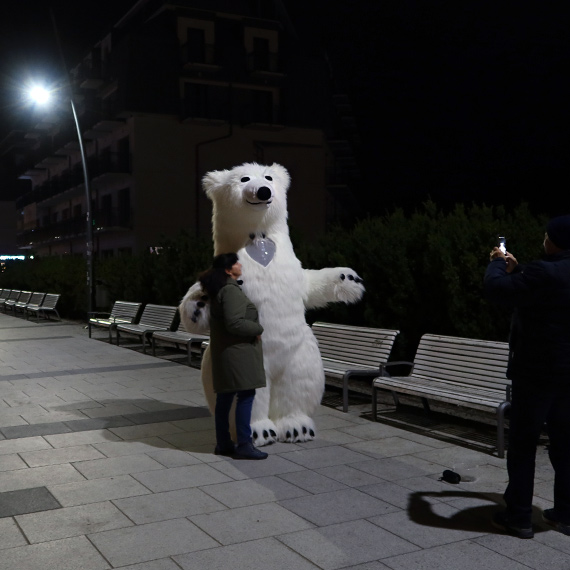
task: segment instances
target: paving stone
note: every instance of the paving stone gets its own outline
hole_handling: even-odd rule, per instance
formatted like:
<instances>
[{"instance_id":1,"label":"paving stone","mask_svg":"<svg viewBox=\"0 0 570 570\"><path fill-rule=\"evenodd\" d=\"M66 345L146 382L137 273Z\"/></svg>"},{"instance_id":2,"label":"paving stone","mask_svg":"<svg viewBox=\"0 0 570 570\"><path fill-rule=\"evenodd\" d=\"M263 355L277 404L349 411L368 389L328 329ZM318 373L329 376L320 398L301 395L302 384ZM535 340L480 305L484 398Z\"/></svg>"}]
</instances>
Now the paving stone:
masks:
<instances>
[{"instance_id":1,"label":"paving stone","mask_svg":"<svg viewBox=\"0 0 570 570\"><path fill-rule=\"evenodd\" d=\"M164 436L177 433L184 433L181 429L168 422L158 423L149 423L145 425L134 425L125 427L111 428L110 431L125 440L139 439L152 437L155 436ZM169 439L163 438L166 442Z\"/></svg>"},{"instance_id":2,"label":"paving stone","mask_svg":"<svg viewBox=\"0 0 570 570\"><path fill-rule=\"evenodd\" d=\"M126 456L78 462L74 464L75 468L88 479L94 479L119 475L144 472L154 470L163 470L164 466L145 455L131 455Z\"/></svg>"},{"instance_id":3,"label":"paving stone","mask_svg":"<svg viewBox=\"0 0 570 570\"><path fill-rule=\"evenodd\" d=\"M234 508L253 505L302 496L309 494L296 486L286 482L278 477L264 477L253 480L245 480L235 481L213 485L203 486L203 491L230 508Z\"/></svg>"},{"instance_id":4,"label":"paving stone","mask_svg":"<svg viewBox=\"0 0 570 570\"><path fill-rule=\"evenodd\" d=\"M10 471L19 469L23 469L27 467L26 463L21 459L19 455L14 454L12 455L2 455L0 458L0 471Z\"/></svg>"},{"instance_id":5,"label":"paving stone","mask_svg":"<svg viewBox=\"0 0 570 570\"><path fill-rule=\"evenodd\" d=\"M0 455L17 453L52 448L42 437L30 437L21 439L13 440L8 439L0 441Z\"/></svg>"},{"instance_id":6,"label":"paving stone","mask_svg":"<svg viewBox=\"0 0 570 570\"><path fill-rule=\"evenodd\" d=\"M54 495L61 505L66 507L111 500L148 494L152 492L129 475L122 475L120 476L88 480L83 480L78 482L59 485L54 485L49 487L50 492Z\"/></svg>"},{"instance_id":7,"label":"paving stone","mask_svg":"<svg viewBox=\"0 0 570 570\"><path fill-rule=\"evenodd\" d=\"M230 481L232 479L208 465L202 464L187 466L133 474L133 477L154 492L161 492L188 488Z\"/></svg>"},{"instance_id":8,"label":"paving stone","mask_svg":"<svg viewBox=\"0 0 570 570\"><path fill-rule=\"evenodd\" d=\"M433 449L424 444L409 440L404 437L393 436L377 440L365 441L349 444L345 447L352 450L376 458L391 457L418 453L424 451L429 451Z\"/></svg>"},{"instance_id":9,"label":"paving stone","mask_svg":"<svg viewBox=\"0 0 570 570\"><path fill-rule=\"evenodd\" d=\"M95 546L112 565L113 567L117 567L144 562L215 547L219 544L187 519L175 519L171 520L92 534L89 538Z\"/></svg>"},{"instance_id":10,"label":"paving stone","mask_svg":"<svg viewBox=\"0 0 570 570\"><path fill-rule=\"evenodd\" d=\"M85 479L71 465L66 464L31 468L5 472L0 472L0 492L10 491L24 489L74 482Z\"/></svg>"},{"instance_id":11,"label":"paving stone","mask_svg":"<svg viewBox=\"0 0 570 570\"><path fill-rule=\"evenodd\" d=\"M280 505L319 526L329 525L392 512L400 510L390 504L370 496L355 489L342 490L299 498L281 501Z\"/></svg>"},{"instance_id":12,"label":"paving stone","mask_svg":"<svg viewBox=\"0 0 570 570\"><path fill-rule=\"evenodd\" d=\"M350 416L346 416L342 418L338 416L329 414L321 414L315 418L315 424L318 431L332 429L340 428L355 427L355 424L350 420Z\"/></svg>"},{"instance_id":13,"label":"paving stone","mask_svg":"<svg viewBox=\"0 0 570 570\"><path fill-rule=\"evenodd\" d=\"M89 419L68 421L64 423L72 430L77 432L99 430L130 426L134 425L132 421L123 416L111 416L107 417Z\"/></svg>"},{"instance_id":14,"label":"paving stone","mask_svg":"<svg viewBox=\"0 0 570 570\"><path fill-rule=\"evenodd\" d=\"M93 447L107 457L117 457L122 456L147 453L149 455L157 450L164 449L170 449L175 450L170 444L157 437L148 437L136 441L130 440L115 442L109 442L93 444Z\"/></svg>"},{"instance_id":15,"label":"paving stone","mask_svg":"<svg viewBox=\"0 0 570 570\"><path fill-rule=\"evenodd\" d=\"M292 461L306 468L313 469L317 469L325 467L347 463L353 463L370 459L367 455L355 452L340 446L328 446L315 449L309 449L301 451L296 451L286 454L287 460Z\"/></svg>"},{"instance_id":16,"label":"paving stone","mask_svg":"<svg viewBox=\"0 0 570 570\"><path fill-rule=\"evenodd\" d=\"M403 479L422 476L427 474L431 474L432 469L427 470L424 468L416 467L405 462L400 458L387 458L383 459L374 459L352 463L351 466L374 476L390 481L398 481L400 484Z\"/></svg>"},{"instance_id":17,"label":"paving stone","mask_svg":"<svg viewBox=\"0 0 570 570\"><path fill-rule=\"evenodd\" d=\"M284 508L274 503L267 503L208 514L193 516L190 520L223 545L239 543L266 537L285 534L300 530L312 528L311 524Z\"/></svg>"},{"instance_id":18,"label":"paving stone","mask_svg":"<svg viewBox=\"0 0 570 570\"><path fill-rule=\"evenodd\" d=\"M174 562L171 558L163 558L163 559L137 564L125 566L121 566L120 570L180 570L180 566Z\"/></svg>"},{"instance_id":19,"label":"paving stone","mask_svg":"<svg viewBox=\"0 0 570 570\"><path fill-rule=\"evenodd\" d=\"M177 449L159 449L157 450L147 451L146 454L166 467L170 468L174 467L178 467L201 463L200 459L185 451Z\"/></svg>"},{"instance_id":20,"label":"paving stone","mask_svg":"<svg viewBox=\"0 0 570 570\"><path fill-rule=\"evenodd\" d=\"M470 509L464 510L459 510L445 503L430 503L412 499L407 510L376 517L369 517L369 521L423 548L429 548L440 545L478 537L489 532L490 517L486 517L485 520L473 515ZM489 509L488 503L484 509Z\"/></svg>"},{"instance_id":21,"label":"paving stone","mask_svg":"<svg viewBox=\"0 0 570 570\"><path fill-rule=\"evenodd\" d=\"M320 474L340 482L349 487L358 487L380 483L386 483L381 479L347 465L336 465L329 467L323 468L316 471Z\"/></svg>"},{"instance_id":22,"label":"paving stone","mask_svg":"<svg viewBox=\"0 0 570 570\"><path fill-rule=\"evenodd\" d=\"M568 567L568 553L560 551L540 542L526 540L522 540L502 534L490 534L476 539L475 538L474 542L533 569L539 570L543 570L547 567L560 569ZM547 565L544 561L548 561Z\"/></svg>"},{"instance_id":23,"label":"paving stone","mask_svg":"<svg viewBox=\"0 0 570 570\"><path fill-rule=\"evenodd\" d=\"M0 518L0 550L27 545L27 541L12 517L7 518ZM1 552L0 557L1 559Z\"/></svg>"},{"instance_id":24,"label":"paving stone","mask_svg":"<svg viewBox=\"0 0 570 570\"><path fill-rule=\"evenodd\" d=\"M113 500L114 504L133 521L137 524L142 524L164 520L186 517L193 515L208 513L227 509L227 507L199 489L192 488L121 499Z\"/></svg>"},{"instance_id":25,"label":"paving stone","mask_svg":"<svg viewBox=\"0 0 570 570\"><path fill-rule=\"evenodd\" d=\"M60 509L61 505L51 493L44 487L38 487L36 488L24 489L0 493L0 518L55 509Z\"/></svg>"},{"instance_id":26,"label":"paving stone","mask_svg":"<svg viewBox=\"0 0 570 570\"><path fill-rule=\"evenodd\" d=\"M201 430L197 432L185 432L173 434L162 435L161 438L170 443L174 446L182 450L189 451L195 451L199 446L208 445L211 450L213 450L216 444L215 430Z\"/></svg>"},{"instance_id":27,"label":"paving stone","mask_svg":"<svg viewBox=\"0 0 570 570\"><path fill-rule=\"evenodd\" d=\"M355 443L362 440L361 439L352 435L346 433L340 429L334 429L318 430L315 439L309 441L295 444L306 450L324 447L342 445L350 443Z\"/></svg>"},{"instance_id":28,"label":"paving stone","mask_svg":"<svg viewBox=\"0 0 570 570\"><path fill-rule=\"evenodd\" d=\"M414 568L425 570L440 570L444 568L467 570L506 570L528 570L529 567L471 541L461 541L461 542L439 546L429 549L424 549L404 555L388 558L383 557L382 561L394 570L407 570ZM522 543L521 539L512 538L512 539Z\"/></svg>"},{"instance_id":29,"label":"paving stone","mask_svg":"<svg viewBox=\"0 0 570 570\"><path fill-rule=\"evenodd\" d=\"M0 570L80 570L107 570L111 567L93 546L85 537L77 537L66 539L2 550L0 558Z\"/></svg>"},{"instance_id":30,"label":"paving stone","mask_svg":"<svg viewBox=\"0 0 570 570\"><path fill-rule=\"evenodd\" d=\"M122 441L119 437L109 431L98 429L79 432L75 432L67 434L62 434L43 437L49 444L49 448L54 448L69 447L87 444L112 441Z\"/></svg>"},{"instance_id":31,"label":"paving stone","mask_svg":"<svg viewBox=\"0 0 570 570\"><path fill-rule=\"evenodd\" d=\"M267 538L259 540L250 541L245 544L237 544L173 557L184 570L199 570L219 568L229 568L255 570L315 570L319 568L273 538Z\"/></svg>"},{"instance_id":32,"label":"paving stone","mask_svg":"<svg viewBox=\"0 0 570 570\"><path fill-rule=\"evenodd\" d=\"M31 543L45 542L102 531L132 526L132 522L113 505L109 502L69 507L51 511L22 515L15 517L23 532Z\"/></svg>"},{"instance_id":33,"label":"paving stone","mask_svg":"<svg viewBox=\"0 0 570 570\"><path fill-rule=\"evenodd\" d=\"M211 464L215 469L227 475L235 480L279 475L290 472L303 470L303 467L285 458L289 454L283 454L283 456L271 455L266 459L262 461L235 460L226 458Z\"/></svg>"},{"instance_id":34,"label":"paving stone","mask_svg":"<svg viewBox=\"0 0 570 570\"><path fill-rule=\"evenodd\" d=\"M278 537L280 541L324 570L333 570L415 551L418 547L364 520L358 520L289 534ZM443 564L438 568L450 568Z\"/></svg>"},{"instance_id":35,"label":"paving stone","mask_svg":"<svg viewBox=\"0 0 570 570\"><path fill-rule=\"evenodd\" d=\"M310 470L306 469L304 470L280 475L281 478L311 493L324 493L337 490L347 489L347 486L335 480Z\"/></svg>"},{"instance_id":36,"label":"paving stone","mask_svg":"<svg viewBox=\"0 0 570 570\"><path fill-rule=\"evenodd\" d=\"M78 446L21 453L20 455L27 465L31 467L69 463L80 461L104 458L105 456L91 445L82 445Z\"/></svg>"}]
</instances>

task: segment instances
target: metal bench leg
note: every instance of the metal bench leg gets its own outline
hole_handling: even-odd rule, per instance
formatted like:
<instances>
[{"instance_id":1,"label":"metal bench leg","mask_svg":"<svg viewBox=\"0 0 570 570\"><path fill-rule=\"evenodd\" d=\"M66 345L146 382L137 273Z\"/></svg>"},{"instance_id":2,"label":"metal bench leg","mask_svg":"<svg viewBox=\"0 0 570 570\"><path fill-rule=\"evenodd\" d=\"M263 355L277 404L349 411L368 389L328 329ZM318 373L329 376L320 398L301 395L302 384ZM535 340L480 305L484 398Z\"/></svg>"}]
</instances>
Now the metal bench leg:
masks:
<instances>
[{"instance_id":1,"label":"metal bench leg","mask_svg":"<svg viewBox=\"0 0 570 570\"><path fill-rule=\"evenodd\" d=\"M505 454L504 422L505 416L505 411L510 408L511 404L510 402L503 402L498 406L497 411L497 450L499 458L504 458Z\"/></svg>"},{"instance_id":2,"label":"metal bench leg","mask_svg":"<svg viewBox=\"0 0 570 570\"><path fill-rule=\"evenodd\" d=\"M373 383L372 384L372 419L375 423L377 420L377 390Z\"/></svg>"},{"instance_id":3,"label":"metal bench leg","mask_svg":"<svg viewBox=\"0 0 570 570\"><path fill-rule=\"evenodd\" d=\"M154 336L151 340L152 352L152 356L155 357L156 355L156 342L154 338Z\"/></svg>"},{"instance_id":4,"label":"metal bench leg","mask_svg":"<svg viewBox=\"0 0 570 570\"><path fill-rule=\"evenodd\" d=\"M192 343L188 342L187 347L188 365L189 366L191 366L192 356L191 344Z\"/></svg>"},{"instance_id":5,"label":"metal bench leg","mask_svg":"<svg viewBox=\"0 0 570 570\"><path fill-rule=\"evenodd\" d=\"M428 401L427 398L421 397L423 398L421 398L424 409L426 412L430 412L430 406Z\"/></svg>"},{"instance_id":6,"label":"metal bench leg","mask_svg":"<svg viewBox=\"0 0 570 570\"><path fill-rule=\"evenodd\" d=\"M92 336L92 332L91 323L88 322L88 337L91 338Z\"/></svg>"},{"instance_id":7,"label":"metal bench leg","mask_svg":"<svg viewBox=\"0 0 570 570\"><path fill-rule=\"evenodd\" d=\"M400 404L399 398L397 392L393 391L391 391L392 397L397 408Z\"/></svg>"},{"instance_id":8,"label":"metal bench leg","mask_svg":"<svg viewBox=\"0 0 570 570\"><path fill-rule=\"evenodd\" d=\"M343 412L346 413L348 412L348 380L349 376L346 372L343 377Z\"/></svg>"}]
</instances>

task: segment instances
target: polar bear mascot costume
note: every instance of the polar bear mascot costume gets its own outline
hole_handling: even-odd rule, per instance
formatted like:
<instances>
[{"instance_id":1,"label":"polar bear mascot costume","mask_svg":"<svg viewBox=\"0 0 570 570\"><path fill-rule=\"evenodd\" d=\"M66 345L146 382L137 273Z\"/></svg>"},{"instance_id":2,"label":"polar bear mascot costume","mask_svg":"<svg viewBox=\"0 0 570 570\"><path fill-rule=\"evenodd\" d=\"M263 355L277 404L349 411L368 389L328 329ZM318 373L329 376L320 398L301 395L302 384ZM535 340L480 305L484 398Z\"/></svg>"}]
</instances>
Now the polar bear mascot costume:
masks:
<instances>
[{"instance_id":1,"label":"polar bear mascot costume","mask_svg":"<svg viewBox=\"0 0 570 570\"><path fill-rule=\"evenodd\" d=\"M236 251L242 266L242 289L257 308L264 331L262 338L267 387L257 390L252 412L251 426L255 445L262 446L275 441L288 442L302 442L315 438L315 427L311 416L320 403L324 389L324 373L317 342L305 319L305 309L323 307L331 302L353 303L361 299L364 292L362 281L352 269L341 267L313 270L303 269L293 250L288 228L286 195L290 182L288 171L279 164L265 166L254 163L247 163L229 170L208 172L203 179L203 188L213 204L213 229L214 255ZM181 320L189 332L204 333L209 330L209 308L207 299L198 282L188 290L180 305ZM209 407L213 414L216 396L213 392L210 353L207 348L202 361L202 380Z\"/></svg>"}]
</instances>

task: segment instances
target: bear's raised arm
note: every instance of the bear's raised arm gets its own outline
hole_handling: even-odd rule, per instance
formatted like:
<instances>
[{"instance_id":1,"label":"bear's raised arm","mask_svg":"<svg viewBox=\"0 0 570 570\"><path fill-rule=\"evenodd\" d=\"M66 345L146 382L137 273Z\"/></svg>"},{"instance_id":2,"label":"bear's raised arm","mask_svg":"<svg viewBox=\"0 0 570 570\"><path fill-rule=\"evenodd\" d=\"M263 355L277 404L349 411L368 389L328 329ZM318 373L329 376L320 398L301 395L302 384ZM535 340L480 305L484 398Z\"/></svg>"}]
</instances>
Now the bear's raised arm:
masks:
<instances>
[{"instance_id":1,"label":"bear's raised arm","mask_svg":"<svg viewBox=\"0 0 570 570\"><path fill-rule=\"evenodd\" d=\"M188 332L199 334L209 334L209 305L207 297L201 287L200 283L196 282L188 291L182 300L179 308L181 320Z\"/></svg>"},{"instance_id":2,"label":"bear's raised arm","mask_svg":"<svg viewBox=\"0 0 570 570\"><path fill-rule=\"evenodd\" d=\"M305 269L304 271L306 282L306 295L304 302L306 309L321 308L332 302L343 302L347 304L355 303L361 299L365 290L362 279L358 276L354 270L346 267L337 267L335 268L327 268L319 270L313 270Z\"/></svg>"}]
</instances>

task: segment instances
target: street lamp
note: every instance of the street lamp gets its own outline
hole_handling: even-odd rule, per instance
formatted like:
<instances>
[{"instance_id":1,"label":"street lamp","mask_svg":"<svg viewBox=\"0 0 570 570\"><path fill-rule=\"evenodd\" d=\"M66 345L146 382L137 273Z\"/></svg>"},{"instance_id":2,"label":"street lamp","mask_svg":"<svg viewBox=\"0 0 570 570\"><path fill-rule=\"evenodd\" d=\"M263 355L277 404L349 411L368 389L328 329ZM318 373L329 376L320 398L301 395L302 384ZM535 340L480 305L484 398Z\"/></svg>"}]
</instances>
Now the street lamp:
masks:
<instances>
[{"instance_id":1,"label":"street lamp","mask_svg":"<svg viewBox=\"0 0 570 570\"><path fill-rule=\"evenodd\" d=\"M83 172L86 202L86 255L87 267L88 313L92 313L94 306L94 290L93 267L93 227L91 201L91 190L88 172L88 167L84 144L78 116L72 94L70 88L68 98L71 108L78 139ZM49 104L52 98L52 91L41 85L33 85L28 90L28 96L34 103L42 105Z\"/></svg>"}]
</instances>

